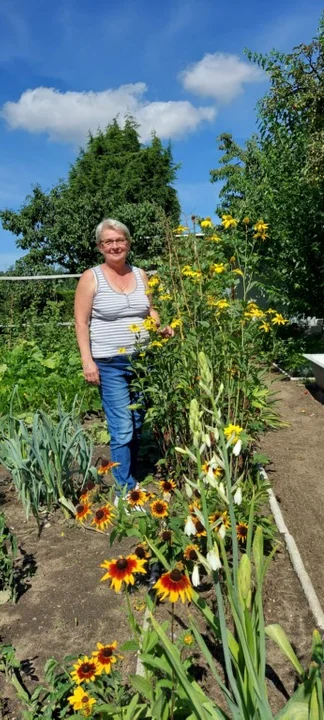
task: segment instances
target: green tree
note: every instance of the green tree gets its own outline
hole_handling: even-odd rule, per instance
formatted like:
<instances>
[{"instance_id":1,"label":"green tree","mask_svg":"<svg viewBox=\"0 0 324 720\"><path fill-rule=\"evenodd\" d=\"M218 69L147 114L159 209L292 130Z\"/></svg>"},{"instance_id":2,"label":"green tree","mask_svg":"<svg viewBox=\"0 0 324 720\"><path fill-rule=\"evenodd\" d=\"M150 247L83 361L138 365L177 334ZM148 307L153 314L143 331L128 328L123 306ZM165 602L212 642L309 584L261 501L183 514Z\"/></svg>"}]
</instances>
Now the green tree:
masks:
<instances>
[{"instance_id":1,"label":"green tree","mask_svg":"<svg viewBox=\"0 0 324 720\"><path fill-rule=\"evenodd\" d=\"M240 218L248 214L255 220L262 217L269 225L270 240L264 243L261 271L267 283L291 312L322 315L324 295L324 43L324 24L322 18L317 36L308 44L302 44L286 55L274 51L266 56L248 53L250 60L255 62L269 75L270 89L258 105L259 133L248 140L242 149L230 135L224 134L219 138L222 155L219 168L211 171L212 182L222 181L220 213L229 212Z\"/></svg>"},{"instance_id":2,"label":"green tree","mask_svg":"<svg viewBox=\"0 0 324 720\"><path fill-rule=\"evenodd\" d=\"M134 257L149 265L156 261L163 250L163 228L167 219L174 224L179 224L180 205L173 185L177 168L174 164L170 145L165 148L154 133L150 144L144 146L140 144L136 122L130 116L122 129L115 120L104 132L99 130L95 135L90 134L86 147L81 150L65 181L60 182L46 194L39 186L35 186L19 211L1 210L0 216L4 228L18 236L17 245L25 250L29 250L34 261L49 265L58 265L72 272L81 271L97 262L99 258L94 239L95 226L105 217L114 217L129 224L134 238Z\"/></svg>"}]
</instances>

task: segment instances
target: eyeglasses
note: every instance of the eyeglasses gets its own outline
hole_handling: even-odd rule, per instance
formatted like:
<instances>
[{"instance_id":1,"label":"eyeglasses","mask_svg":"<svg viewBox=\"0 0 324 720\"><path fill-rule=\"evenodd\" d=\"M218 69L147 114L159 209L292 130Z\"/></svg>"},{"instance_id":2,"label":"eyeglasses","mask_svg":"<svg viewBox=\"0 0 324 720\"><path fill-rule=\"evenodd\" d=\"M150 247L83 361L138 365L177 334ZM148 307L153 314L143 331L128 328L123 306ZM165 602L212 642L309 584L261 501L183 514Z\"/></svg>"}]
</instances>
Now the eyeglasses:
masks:
<instances>
[{"instance_id":1,"label":"eyeglasses","mask_svg":"<svg viewBox=\"0 0 324 720\"><path fill-rule=\"evenodd\" d=\"M127 239L125 238L120 238L118 239L102 241L100 242L101 246L103 246L107 248L113 247L114 244L118 245L117 246L126 244L127 243Z\"/></svg>"}]
</instances>

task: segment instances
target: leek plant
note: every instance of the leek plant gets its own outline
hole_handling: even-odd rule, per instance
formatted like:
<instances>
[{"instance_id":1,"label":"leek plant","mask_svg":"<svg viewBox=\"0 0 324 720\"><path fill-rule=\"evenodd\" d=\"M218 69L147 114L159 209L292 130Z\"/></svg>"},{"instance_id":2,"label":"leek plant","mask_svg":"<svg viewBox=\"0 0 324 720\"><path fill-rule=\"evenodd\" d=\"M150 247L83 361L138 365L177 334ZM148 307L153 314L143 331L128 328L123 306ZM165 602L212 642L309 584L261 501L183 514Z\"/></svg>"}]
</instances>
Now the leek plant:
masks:
<instances>
[{"instance_id":1,"label":"leek plant","mask_svg":"<svg viewBox=\"0 0 324 720\"><path fill-rule=\"evenodd\" d=\"M40 527L41 513L51 511L60 503L65 505L68 500L76 501L79 493L90 475L97 477L96 469L91 466L93 443L87 439L76 414L76 401L71 411L67 412L60 406L58 422L43 411L35 412L31 426L25 421L14 416L12 412L2 420L0 428L0 461L11 475L28 520L31 511Z\"/></svg>"}]
</instances>

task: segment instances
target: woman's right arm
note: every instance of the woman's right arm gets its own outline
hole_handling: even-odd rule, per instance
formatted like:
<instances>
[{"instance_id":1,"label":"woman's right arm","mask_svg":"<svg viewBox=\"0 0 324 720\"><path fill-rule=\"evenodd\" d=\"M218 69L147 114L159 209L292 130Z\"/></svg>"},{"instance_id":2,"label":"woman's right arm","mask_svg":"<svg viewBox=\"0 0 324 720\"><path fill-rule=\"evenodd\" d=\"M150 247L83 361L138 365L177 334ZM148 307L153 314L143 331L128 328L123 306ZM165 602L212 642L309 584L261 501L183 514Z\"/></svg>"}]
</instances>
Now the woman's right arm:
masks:
<instances>
[{"instance_id":1,"label":"woman's right arm","mask_svg":"<svg viewBox=\"0 0 324 720\"><path fill-rule=\"evenodd\" d=\"M80 351L84 376L87 382L99 385L100 382L98 369L92 357L90 347L89 324L92 309L93 299L96 287L94 273L90 270L86 270L82 275L77 286L75 297L75 327L77 340Z\"/></svg>"}]
</instances>

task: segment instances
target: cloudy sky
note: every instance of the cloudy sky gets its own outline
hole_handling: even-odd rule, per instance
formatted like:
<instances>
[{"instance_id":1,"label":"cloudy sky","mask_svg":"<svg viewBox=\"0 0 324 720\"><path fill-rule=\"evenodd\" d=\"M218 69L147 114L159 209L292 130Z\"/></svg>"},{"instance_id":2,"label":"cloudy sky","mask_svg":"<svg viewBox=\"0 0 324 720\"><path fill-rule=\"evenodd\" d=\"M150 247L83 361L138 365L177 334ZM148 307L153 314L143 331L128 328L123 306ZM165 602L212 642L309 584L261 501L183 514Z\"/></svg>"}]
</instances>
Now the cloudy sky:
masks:
<instances>
[{"instance_id":1,"label":"cloudy sky","mask_svg":"<svg viewBox=\"0 0 324 720\"><path fill-rule=\"evenodd\" d=\"M19 208L32 186L38 183L47 190L66 174L89 130L104 127L115 117L131 113L139 122L142 141L147 142L153 129L165 141L172 140L174 159L181 164L177 186L184 214L213 214L219 189L209 182L209 170L217 166L218 156L216 138L222 132L232 132L238 142L243 142L256 127L255 104L267 89L266 78L244 57L244 48L266 53L273 48L287 52L298 43L309 41L316 32L322 4L319 0L192 0L81 0L58 0L54 4L36 0L0 0L0 207ZM6 269L22 253L16 247L15 238L0 227L0 270Z\"/></svg>"}]
</instances>

